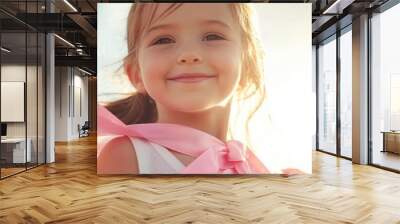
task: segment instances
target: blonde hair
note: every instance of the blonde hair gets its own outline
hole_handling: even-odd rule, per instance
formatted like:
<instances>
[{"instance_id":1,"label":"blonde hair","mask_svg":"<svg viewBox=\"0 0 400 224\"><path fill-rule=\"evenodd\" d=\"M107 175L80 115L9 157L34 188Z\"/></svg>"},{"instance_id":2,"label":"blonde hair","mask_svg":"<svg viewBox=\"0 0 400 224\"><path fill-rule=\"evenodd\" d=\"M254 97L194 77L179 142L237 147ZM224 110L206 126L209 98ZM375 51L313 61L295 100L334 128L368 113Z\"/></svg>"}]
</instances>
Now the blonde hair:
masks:
<instances>
[{"instance_id":1,"label":"blonde hair","mask_svg":"<svg viewBox=\"0 0 400 224\"><path fill-rule=\"evenodd\" d=\"M259 42L256 36L252 21L252 11L250 5L243 3L226 3L230 7L233 17L239 24L242 42L242 63L241 78L236 94L239 100L247 99L251 97L255 97L255 104L248 114L246 121L246 132L248 136L249 122L254 114L261 106L266 96L263 81L263 53ZM145 29L151 26L154 22L167 16L180 7L184 3L174 3L170 5L156 18L155 15L157 11L159 3L134 3L131 8L128 16L127 33L128 55L123 59L125 70L129 69L136 70L138 67L138 48L140 41ZM128 124L137 123L148 123L157 121L157 111L153 99L147 95L138 92L128 98L109 104L108 108L123 121ZM147 8L150 16L145 17L144 12Z\"/></svg>"}]
</instances>

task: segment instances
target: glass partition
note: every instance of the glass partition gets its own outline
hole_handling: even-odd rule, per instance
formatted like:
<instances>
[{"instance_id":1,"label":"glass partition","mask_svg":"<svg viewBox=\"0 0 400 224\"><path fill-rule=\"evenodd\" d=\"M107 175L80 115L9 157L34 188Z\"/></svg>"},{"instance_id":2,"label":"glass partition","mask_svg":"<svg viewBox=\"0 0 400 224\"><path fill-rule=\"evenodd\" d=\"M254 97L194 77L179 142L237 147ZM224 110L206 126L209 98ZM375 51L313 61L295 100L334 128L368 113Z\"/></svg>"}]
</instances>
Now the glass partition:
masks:
<instances>
[{"instance_id":1,"label":"glass partition","mask_svg":"<svg viewBox=\"0 0 400 224\"><path fill-rule=\"evenodd\" d=\"M318 149L327 152L336 154L336 84L336 38L334 35L324 43L320 44L318 48L318 111Z\"/></svg>"},{"instance_id":2,"label":"glass partition","mask_svg":"<svg viewBox=\"0 0 400 224\"><path fill-rule=\"evenodd\" d=\"M40 43L40 37L39 32L34 29L30 29L27 26L27 100L27 109L27 151L31 151L30 156L29 162L27 163L27 167L30 168L38 165L39 153L38 155L39 145L39 118L38 120L39 112L39 83L40 51L39 47ZM43 11L41 5L38 1L34 1L30 2L27 2L26 12L31 13L40 13ZM38 22L38 17L34 17L31 19L37 21L31 21L35 24L39 23Z\"/></svg>"},{"instance_id":3,"label":"glass partition","mask_svg":"<svg viewBox=\"0 0 400 224\"><path fill-rule=\"evenodd\" d=\"M37 165L37 153L38 145L37 136L38 118L37 120L38 112L38 104L37 100L38 96L37 92L38 90L37 86L38 72L38 67L37 65L38 61L37 50L37 46L38 36L36 32L27 32L27 54L28 52L27 59L28 57L27 66L27 96L26 100L27 108L26 106L27 114L27 151L30 151L29 155L30 157L27 164L28 168L32 167Z\"/></svg>"},{"instance_id":4,"label":"glass partition","mask_svg":"<svg viewBox=\"0 0 400 224\"><path fill-rule=\"evenodd\" d=\"M398 31L398 23L400 20L400 3L380 14L376 14L371 18L372 48L371 100L372 107L371 116L372 123L371 127L372 143L372 164L395 170L400 171L400 66L398 53L400 52L400 34Z\"/></svg>"},{"instance_id":5,"label":"glass partition","mask_svg":"<svg viewBox=\"0 0 400 224\"><path fill-rule=\"evenodd\" d=\"M340 126L341 130L340 133L341 145L340 149L341 155L348 158L352 158L352 35L351 26L350 26L344 30L340 37L340 120L341 124Z\"/></svg>"},{"instance_id":6,"label":"glass partition","mask_svg":"<svg viewBox=\"0 0 400 224\"><path fill-rule=\"evenodd\" d=\"M2 171L1 169L2 178L22 171L26 169L26 161L30 162L31 151L26 150L27 143L26 138L27 131L26 118L26 81L27 69L26 62L27 58L26 45L26 32L12 32L6 33L2 32L1 37L2 54L1 59L1 121L6 130L2 135L1 146Z\"/></svg>"},{"instance_id":7,"label":"glass partition","mask_svg":"<svg viewBox=\"0 0 400 224\"><path fill-rule=\"evenodd\" d=\"M37 77L37 99L38 103L37 108L37 132L38 130L37 139L37 153L38 153L37 157L37 161L39 165L45 163L45 124L45 92L46 94L45 87L46 89L45 80L45 67L46 61L45 63L46 57L45 47L46 41L44 33L38 33L38 54Z\"/></svg>"},{"instance_id":8,"label":"glass partition","mask_svg":"<svg viewBox=\"0 0 400 224\"><path fill-rule=\"evenodd\" d=\"M6 177L36 166L45 163L45 60L46 56L45 49L45 35L34 28L22 22L16 18L21 18L27 14L24 13L43 13L44 1L0 1L0 7L14 13L5 13L0 10L0 40L1 52L0 63L1 99L0 97L1 125L2 137L0 147L0 178L2 179Z\"/></svg>"}]
</instances>

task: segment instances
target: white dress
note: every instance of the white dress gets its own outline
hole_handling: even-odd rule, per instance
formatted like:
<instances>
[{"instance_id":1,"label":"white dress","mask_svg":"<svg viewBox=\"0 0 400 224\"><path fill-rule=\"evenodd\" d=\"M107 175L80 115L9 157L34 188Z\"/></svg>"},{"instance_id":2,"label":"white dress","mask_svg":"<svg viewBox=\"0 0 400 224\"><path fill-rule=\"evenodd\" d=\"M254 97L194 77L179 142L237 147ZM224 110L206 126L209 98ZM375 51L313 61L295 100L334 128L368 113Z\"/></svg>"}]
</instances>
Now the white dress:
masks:
<instances>
[{"instance_id":1,"label":"white dress","mask_svg":"<svg viewBox=\"0 0 400 224\"><path fill-rule=\"evenodd\" d=\"M138 163L139 173L142 174L179 174L185 167L170 151L162 146L148 141L144 139L134 138L131 137L130 139L134 147L136 154Z\"/></svg>"}]
</instances>

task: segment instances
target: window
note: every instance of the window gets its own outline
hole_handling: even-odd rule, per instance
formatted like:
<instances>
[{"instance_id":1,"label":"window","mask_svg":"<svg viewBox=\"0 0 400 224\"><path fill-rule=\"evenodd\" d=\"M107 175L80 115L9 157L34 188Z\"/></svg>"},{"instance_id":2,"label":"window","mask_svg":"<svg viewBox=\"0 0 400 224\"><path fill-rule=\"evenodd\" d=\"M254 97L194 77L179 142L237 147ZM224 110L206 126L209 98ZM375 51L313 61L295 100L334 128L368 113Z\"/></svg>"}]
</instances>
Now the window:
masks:
<instances>
[{"instance_id":1,"label":"window","mask_svg":"<svg viewBox=\"0 0 400 224\"><path fill-rule=\"evenodd\" d=\"M400 3L379 14L374 14L371 19L372 49L371 97L371 101L372 109L371 114L372 126L371 124L372 150L371 158L373 164L396 170L400 170L400 132L392 132L400 130L400 64L398 60L400 49L400 34L398 31L398 23L400 20Z\"/></svg>"},{"instance_id":2,"label":"window","mask_svg":"<svg viewBox=\"0 0 400 224\"><path fill-rule=\"evenodd\" d=\"M318 102L318 121L318 149L324 151L332 153L336 153L336 42L335 37L330 38L331 40L319 45L318 52Z\"/></svg>"},{"instance_id":3,"label":"window","mask_svg":"<svg viewBox=\"0 0 400 224\"><path fill-rule=\"evenodd\" d=\"M340 123L340 144L341 142L340 152L341 156L352 158L352 37L351 26L342 31L340 38Z\"/></svg>"}]
</instances>

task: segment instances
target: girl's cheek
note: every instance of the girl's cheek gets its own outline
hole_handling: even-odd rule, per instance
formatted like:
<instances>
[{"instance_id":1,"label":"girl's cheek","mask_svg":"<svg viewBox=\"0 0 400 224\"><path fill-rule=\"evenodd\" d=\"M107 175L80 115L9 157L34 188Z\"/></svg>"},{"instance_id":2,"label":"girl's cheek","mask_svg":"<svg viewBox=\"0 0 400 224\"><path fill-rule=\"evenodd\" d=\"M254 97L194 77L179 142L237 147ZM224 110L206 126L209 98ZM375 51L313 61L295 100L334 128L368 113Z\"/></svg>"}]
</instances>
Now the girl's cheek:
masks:
<instances>
[{"instance_id":1,"label":"girl's cheek","mask_svg":"<svg viewBox=\"0 0 400 224\"><path fill-rule=\"evenodd\" d=\"M159 65L162 66L163 64L170 63L171 59L175 54L173 50L164 48L165 49L159 49L151 51L148 52L145 58L153 67L155 62L156 63L158 63L155 65Z\"/></svg>"},{"instance_id":2,"label":"girl's cheek","mask_svg":"<svg viewBox=\"0 0 400 224\"><path fill-rule=\"evenodd\" d=\"M150 48L143 52L143 58L144 62L152 62L158 60L156 61L160 62L160 58L164 58L167 53L172 51L169 51L165 48Z\"/></svg>"},{"instance_id":3,"label":"girl's cheek","mask_svg":"<svg viewBox=\"0 0 400 224\"><path fill-rule=\"evenodd\" d=\"M210 54L212 61L216 61L222 66L220 67L231 68L237 67L240 62L240 54L236 49L228 48L221 48L217 50L214 50L212 54Z\"/></svg>"},{"instance_id":4,"label":"girl's cheek","mask_svg":"<svg viewBox=\"0 0 400 224\"><path fill-rule=\"evenodd\" d=\"M239 51L239 47L233 43L221 43L215 42L217 43L211 43L207 44L206 49L207 51L212 52L217 55L222 56L228 56L228 58L232 58L236 57L236 56Z\"/></svg>"},{"instance_id":5,"label":"girl's cheek","mask_svg":"<svg viewBox=\"0 0 400 224\"><path fill-rule=\"evenodd\" d=\"M145 77L146 75L145 80L146 78L148 82L154 82L160 79L164 79L166 77L164 77L168 72L170 66L172 62L171 55L165 54L156 53L152 52L145 55L143 59L143 70Z\"/></svg>"}]
</instances>

